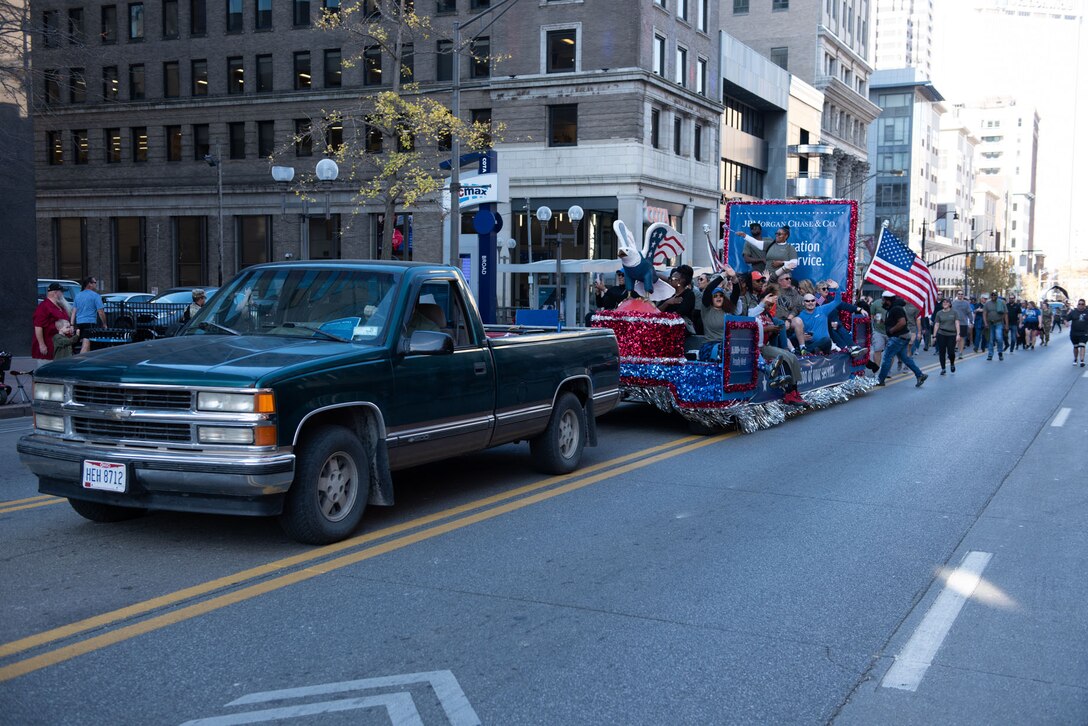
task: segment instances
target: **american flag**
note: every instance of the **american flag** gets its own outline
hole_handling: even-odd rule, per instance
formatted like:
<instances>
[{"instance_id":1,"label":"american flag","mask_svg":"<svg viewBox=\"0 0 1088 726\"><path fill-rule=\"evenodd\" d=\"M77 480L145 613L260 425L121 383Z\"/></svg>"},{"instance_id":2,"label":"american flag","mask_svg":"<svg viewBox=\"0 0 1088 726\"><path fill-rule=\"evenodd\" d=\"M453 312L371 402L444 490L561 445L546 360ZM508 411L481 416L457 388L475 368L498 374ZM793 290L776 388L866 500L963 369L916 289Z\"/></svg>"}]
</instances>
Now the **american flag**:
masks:
<instances>
[{"instance_id":1,"label":"american flag","mask_svg":"<svg viewBox=\"0 0 1088 726\"><path fill-rule=\"evenodd\" d=\"M923 315L930 315L936 307L938 295L930 270L926 264L886 228L882 232L873 259L865 276L865 280L900 296L920 310Z\"/></svg>"}]
</instances>

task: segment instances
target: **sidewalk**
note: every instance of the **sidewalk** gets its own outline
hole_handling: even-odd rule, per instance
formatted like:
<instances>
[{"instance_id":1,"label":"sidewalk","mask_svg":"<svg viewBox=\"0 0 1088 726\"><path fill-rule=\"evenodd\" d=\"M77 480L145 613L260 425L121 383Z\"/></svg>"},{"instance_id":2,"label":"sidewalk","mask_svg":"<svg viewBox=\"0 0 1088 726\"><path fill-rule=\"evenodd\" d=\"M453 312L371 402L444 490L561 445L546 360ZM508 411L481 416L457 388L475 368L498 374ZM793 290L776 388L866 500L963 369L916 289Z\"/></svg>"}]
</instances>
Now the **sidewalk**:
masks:
<instances>
[{"instance_id":1,"label":"sidewalk","mask_svg":"<svg viewBox=\"0 0 1088 726\"><path fill-rule=\"evenodd\" d=\"M15 376L11 371L27 371L34 368L34 359L28 356L14 356L11 361L11 369L5 374L5 383L11 387L12 391L9 397L9 401L18 401L14 403L6 403L0 406L0 420L27 416L31 416L31 407L29 401L20 393L18 384L21 383L28 397L32 395L32 377L28 375Z\"/></svg>"}]
</instances>

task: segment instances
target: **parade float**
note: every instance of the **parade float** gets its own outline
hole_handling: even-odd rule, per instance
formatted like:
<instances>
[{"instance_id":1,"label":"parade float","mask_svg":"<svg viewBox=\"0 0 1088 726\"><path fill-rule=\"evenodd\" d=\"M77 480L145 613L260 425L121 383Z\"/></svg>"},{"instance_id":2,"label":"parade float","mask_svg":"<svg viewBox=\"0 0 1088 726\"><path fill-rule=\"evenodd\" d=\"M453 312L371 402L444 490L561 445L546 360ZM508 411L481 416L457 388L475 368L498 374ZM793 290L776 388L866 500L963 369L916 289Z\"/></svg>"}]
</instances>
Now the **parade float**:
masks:
<instances>
[{"instance_id":1,"label":"parade float","mask_svg":"<svg viewBox=\"0 0 1088 726\"><path fill-rule=\"evenodd\" d=\"M664 282L646 271L659 258L658 250L665 241L682 248L683 237L665 225L656 224L647 229L642 249L635 249L633 236L620 221L615 225L630 298L615 310L600 310L593 315L592 325L612 329L618 340L621 364L621 388L625 400L645 402L665 412L681 414L696 431L707 432L735 425L746 433L770 427L809 408L823 408L868 391L876 380L865 376L867 352L855 357L847 351L800 356L801 379L794 382L781 361L764 360L758 341L758 323L752 317L726 316L720 360L697 360L693 339L682 316L658 311L652 301L673 292L659 288ZM790 242L799 250L795 278L838 281L844 300L853 300L857 209L855 201L764 201L728 204L720 248L710 243L713 258L727 263L739 273L750 269L739 253L742 245L730 245L731 234L758 222L766 231L787 225L791 231ZM870 343L869 318L842 312L840 320L858 346L868 350ZM795 384L805 405L786 404L783 398L790 383Z\"/></svg>"}]
</instances>

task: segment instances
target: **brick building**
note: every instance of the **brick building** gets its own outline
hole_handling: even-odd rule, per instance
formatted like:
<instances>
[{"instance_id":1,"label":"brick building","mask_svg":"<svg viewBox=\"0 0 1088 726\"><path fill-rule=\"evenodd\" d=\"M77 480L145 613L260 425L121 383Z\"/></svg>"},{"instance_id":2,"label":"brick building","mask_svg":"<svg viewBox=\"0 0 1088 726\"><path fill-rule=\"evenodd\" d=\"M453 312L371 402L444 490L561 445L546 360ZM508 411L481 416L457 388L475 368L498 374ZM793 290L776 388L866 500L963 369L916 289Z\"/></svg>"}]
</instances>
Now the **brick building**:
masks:
<instances>
[{"instance_id":1,"label":"brick building","mask_svg":"<svg viewBox=\"0 0 1088 726\"><path fill-rule=\"evenodd\" d=\"M45 106L35 122L39 275L73 278L96 274L110 291L218 283L220 235L217 173L222 173L222 269L225 279L247 264L290 257L376 257L381 209L364 201L356 205L346 180L330 183L328 216L322 198L306 207L271 178L269 156L307 172L322 156L318 147L290 143L302 123L383 86L393 71L388 57L348 65L359 52L345 34L316 28L322 10L338 8L338 0L224 0L145 0L137 2L43 0L34 4L34 64L44 76L38 92ZM529 258L529 207L582 205L587 217L562 256L606 259L615 254L610 223L619 215L630 225L661 215L687 233L717 221L720 100L717 3L709 0L513 0L444 0L416 6L429 15L436 33L414 53L414 76L424 91L448 99L452 62L461 62L463 119L489 119L507 125L496 151L510 182L510 200L498 208L507 220L502 237L513 240L515 261ZM412 257L418 260L441 260L444 225L436 204L412 208ZM483 68L469 56L448 53L454 18L464 23L482 13L463 33L496 58ZM554 255L549 239L572 232L569 221L557 214L543 241L534 222L532 259ZM526 300L527 287L515 283L514 302Z\"/></svg>"}]
</instances>

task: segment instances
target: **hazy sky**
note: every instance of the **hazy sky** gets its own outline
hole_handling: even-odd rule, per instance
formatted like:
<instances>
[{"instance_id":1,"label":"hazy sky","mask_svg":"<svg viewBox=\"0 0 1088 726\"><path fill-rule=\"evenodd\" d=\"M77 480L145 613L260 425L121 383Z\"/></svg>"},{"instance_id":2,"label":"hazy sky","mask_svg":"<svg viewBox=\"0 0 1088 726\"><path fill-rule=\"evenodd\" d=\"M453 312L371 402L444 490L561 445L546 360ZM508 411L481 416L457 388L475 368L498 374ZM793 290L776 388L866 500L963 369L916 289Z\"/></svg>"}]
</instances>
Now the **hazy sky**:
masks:
<instances>
[{"instance_id":1,"label":"hazy sky","mask_svg":"<svg viewBox=\"0 0 1088 726\"><path fill-rule=\"evenodd\" d=\"M1084 21L1088 0L1049 0L1049 6L1071 8L1078 20L1012 15L978 10L997 5L1001 0L935 0L933 84L949 103L970 103L986 96L1013 96L1021 104L1034 106L1040 114L1039 159L1037 177L1035 247L1048 253L1048 266L1061 264L1069 257L1076 260L1088 257L1088 63L1088 26ZM1015 5L1018 0L1007 0L1009 6Z\"/></svg>"}]
</instances>

